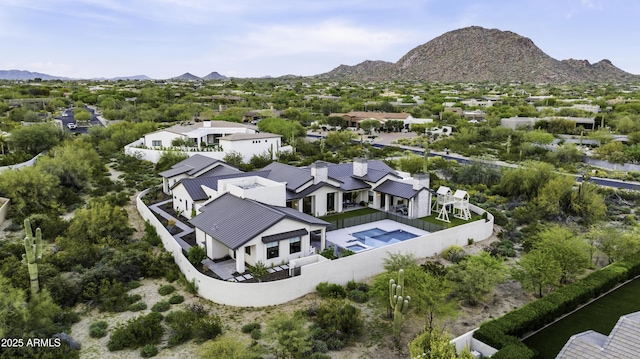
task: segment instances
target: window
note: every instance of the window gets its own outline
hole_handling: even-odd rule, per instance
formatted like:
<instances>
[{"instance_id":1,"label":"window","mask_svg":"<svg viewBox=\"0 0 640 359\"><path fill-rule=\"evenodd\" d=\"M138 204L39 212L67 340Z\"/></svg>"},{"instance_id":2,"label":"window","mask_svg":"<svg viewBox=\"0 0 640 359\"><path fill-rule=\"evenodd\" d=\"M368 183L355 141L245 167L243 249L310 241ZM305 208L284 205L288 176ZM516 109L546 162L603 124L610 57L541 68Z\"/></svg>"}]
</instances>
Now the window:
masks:
<instances>
[{"instance_id":1,"label":"window","mask_svg":"<svg viewBox=\"0 0 640 359\"><path fill-rule=\"evenodd\" d=\"M372 191L368 191L368 201L369 203L373 203L374 199L374 192Z\"/></svg>"},{"instance_id":2,"label":"window","mask_svg":"<svg viewBox=\"0 0 640 359\"><path fill-rule=\"evenodd\" d=\"M327 193L327 211L335 211L335 193L333 192L329 193Z\"/></svg>"},{"instance_id":3,"label":"window","mask_svg":"<svg viewBox=\"0 0 640 359\"><path fill-rule=\"evenodd\" d=\"M297 238L291 238L289 241L290 250L290 254L301 252L301 238L299 237L295 237Z\"/></svg>"},{"instance_id":4,"label":"window","mask_svg":"<svg viewBox=\"0 0 640 359\"><path fill-rule=\"evenodd\" d=\"M279 256L279 242L273 242L266 244L267 254L267 259L270 259L275 258Z\"/></svg>"},{"instance_id":5,"label":"window","mask_svg":"<svg viewBox=\"0 0 640 359\"><path fill-rule=\"evenodd\" d=\"M155 147L162 147L162 141L160 140L152 140L152 146Z\"/></svg>"},{"instance_id":6,"label":"window","mask_svg":"<svg viewBox=\"0 0 640 359\"><path fill-rule=\"evenodd\" d=\"M245 248L245 253L250 256L251 254L251 248L252 247L248 246L246 247Z\"/></svg>"}]
</instances>

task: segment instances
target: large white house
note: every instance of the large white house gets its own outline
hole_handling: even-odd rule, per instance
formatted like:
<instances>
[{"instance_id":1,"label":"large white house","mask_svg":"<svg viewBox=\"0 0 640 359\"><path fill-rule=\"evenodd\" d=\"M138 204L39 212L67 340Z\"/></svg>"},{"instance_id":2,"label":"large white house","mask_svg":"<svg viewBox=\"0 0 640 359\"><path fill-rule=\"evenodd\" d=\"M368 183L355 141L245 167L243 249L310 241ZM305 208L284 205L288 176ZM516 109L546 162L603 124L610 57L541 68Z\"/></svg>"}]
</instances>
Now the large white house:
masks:
<instances>
[{"instance_id":1,"label":"large white house","mask_svg":"<svg viewBox=\"0 0 640 359\"><path fill-rule=\"evenodd\" d=\"M315 217L341 212L348 208L359 206L369 207L405 215L409 218L425 217L431 214L431 194L428 175L404 176L381 161L357 158L351 163L335 164L318 161L307 167L296 167L275 162L258 171L244 172L230 170L223 165L188 159L161 174L166 184L173 179L180 178L166 191L172 195L174 210L187 217L195 228L196 242L204 248L209 258L217 259L229 256L235 259L237 272L244 273L246 264L253 265L259 262L269 265L283 263L314 254L313 248L325 249L327 223ZM312 238L318 242L314 247L311 243ZM202 175L189 178L190 173Z\"/></svg>"},{"instance_id":2,"label":"large white house","mask_svg":"<svg viewBox=\"0 0 640 359\"><path fill-rule=\"evenodd\" d=\"M186 125L179 124L147 134L137 141L125 146L125 153L156 163L163 151L172 150L182 151L190 155L198 154L219 160L232 151L240 153L244 161L248 161L252 156L267 154L274 160L279 152L291 150L289 146L283 147L281 143L281 135L266 133L258 133L253 129L246 125L238 123L222 121L205 121ZM181 142L178 146L175 142Z\"/></svg>"},{"instance_id":3,"label":"large white house","mask_svg":"<svg viewBox=\"0 0 640 359\"><path fill-rule=\"evenodd\" d=\"M363 206L405 214L410 218L420 218L431 214L431 191L429 187L429 177L426 175L404 176L381 161L356 158L352 163L335 164L319 161L307 167L296 167L280 163L274 162L259 171L249 172L230 172L219 169L206 176L179 179L166 192L172 194L174 209L190 219L193 209L197 212L209 200L223 194L226 190L220 187L220 181L233 178L260 177L282 184L285 189L278 204L316 217L341 212L348 207ZM168 172L180 172L184 165L179 164L172 169L161 174L165 179Z\"/></svg>"}]
</instances>

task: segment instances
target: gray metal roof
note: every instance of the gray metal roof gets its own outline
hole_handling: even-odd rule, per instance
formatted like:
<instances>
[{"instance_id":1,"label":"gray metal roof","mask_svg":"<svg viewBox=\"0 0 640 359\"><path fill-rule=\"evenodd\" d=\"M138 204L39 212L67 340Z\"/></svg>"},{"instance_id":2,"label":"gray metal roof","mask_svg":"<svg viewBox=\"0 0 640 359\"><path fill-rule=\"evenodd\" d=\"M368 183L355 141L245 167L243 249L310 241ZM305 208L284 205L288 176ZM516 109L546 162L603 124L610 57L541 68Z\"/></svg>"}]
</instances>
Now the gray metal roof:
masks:
<instances>
[{"instance_id":1,"label":"gray metal roof","mask_svg":"<svg viewBox=\"0 0 640 359\"><path fill-rule=\"evenodd\" d=\"M276 162L271 163L262 169L271 171L268 178L277 182L286 182L286 188L294 191L303 185L312 180L312 178L309 170L296 167Z\"/></svg>"},{"instance_id":2,"label":"gray metal roof","mask_svg":"<svg viewBox=\"0 0 640 359\"><path fill-rule=\"evenodd\" d=\"M217 191L218 181L222 179L237 178L253 176L257 176L267 178L269 171L256 171L254 172L239 172L216 176L202 177L183 179L176 183L172 188L174 188L180 184L184 185L184 186L192 200L197 201L209 198L202 188L204 186Z\"/></svg>"},{"instance_id":3,"label":"gray metal roof","mask_svg":"<svg viewBox=\"0 0 640 359\"><path fill-rule=\"evenodd\" d=\"M269 243L279 241L284 239L288 239L298 237L305 235L309 233L306 229L302 229L294 230L290 231L262 237L262 242L265 243Z\"/></svg>"},{"instance_id":4,"label":"gray metal roof","mask_svg":"<svg viewBox=\"0 0 640 359\"><path fill-rule=\"evenodd\" d=\"M186 173L189 175L192 175L207 168L208 167L220 161L216 159L198 154L196 154L172 166L169 170L159 173L160 176L168 178L179 174Z\"/></svg>"},{"instance_id":5,"label":"gray metal roof","mask_svg":"<svg viewBox=\"0 0 640 359\"><path fill-rule=\"evenodd\" d=\"M189 222L233 250L237 249L283 219L288 218L301 222L312 224L329 225L329 223L290 208L267 205L250 199L243 199L227 193L212 201L201 209L202 213L193 218Z\"/></svg>"},{"instance_id":6,"label":"gray metal roof","mask_svg":"<svg viewBox=\"0 0 640 359\"><path fill-rule=\"evenodd\" d=\"M415 190L414 190L412 184L394 181L388 179L373 189L375 191L407 199L411 199L420 192Z\"/></svg>"},{"instance_id":7,"label":"gray metal roof","mask_svg":"<svg viewBox=\"0 0 640 359\"><path fill-rule=\"evenodd\" d=\"M397 172L382 161L378 160L367 160L367 175L359 178L367 181L374 182L378 181L388 174L392 174L397 177ZM342 181L343 179L353 177L353 161L348 163L338 164L329 164L329 177Z\"/></svg>"},{"instance_id":8,"label":"gray metal roof","mask_svg":"<svg viewBox=\"0 0 640 359\"><path fill-rule=\"evenodd\" d=\"M640 312L636 312L621 317L614 328L608 336L595 332L591 330L572 336L558 354L557 359L594 359L598 358L613 359L631 359L638 358L640 351L640 317Z\"/></svg>"},{"instance_id":9,"label":"gray metal roof","mask_svg":"<svg viewBox=\"0 0 640 359\"><path fill-rule=\"evenodd\" d=\"M212 169L205 172L199 175L200 177L219 176L237 173L242 173L243 171L232 166L219 164L220 165L218 165Z\"/></svg>"},{"instance_id":10,"label":"gray metal roof","mask_svg":"<svg viewBox=\"0 0 640 359\"><path fill-rule=\"evenodd\" d=\"M312 185L297 193L293 191L287 191L287 200L290 200L303 198L320 188L326 186L333 188L338 188L330 184L323 182L320 183Z\"/></svg>"}]
</instances>

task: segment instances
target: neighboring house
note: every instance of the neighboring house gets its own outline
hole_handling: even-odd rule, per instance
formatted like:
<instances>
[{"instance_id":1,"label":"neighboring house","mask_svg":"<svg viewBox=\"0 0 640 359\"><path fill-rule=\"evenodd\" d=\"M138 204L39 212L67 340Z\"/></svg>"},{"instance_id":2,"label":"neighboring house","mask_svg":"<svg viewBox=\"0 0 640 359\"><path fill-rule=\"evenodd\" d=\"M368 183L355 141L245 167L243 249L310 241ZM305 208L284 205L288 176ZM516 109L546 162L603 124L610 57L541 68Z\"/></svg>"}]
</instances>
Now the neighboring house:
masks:
<instances>
[{"instance_id":1,"label":"neighboring house","mask_svg":"<svg viewBox=\"0 0 640 359\"><path fill-rule=\"evenodd\" d=\"M266 133L247 134L241 133L236 133L219 138L219 146L227 153L232 151L240 153L243 157L243 161L248 162L252 156L267 153L273 161L277 158L277 154L281 149L281 135Z\"/></svg>"},{"instance_id":2,"label":"neighboring house","mask_svg":"<svg viewBox=\"0 0 640 359\"><path fill-rule=\"evenodd\" d=\"M227 164L223 161L198 154L196 154L182 161L171 167L171 169L164 171L158 174L163 178L163 192L167 194L171 194L171 187L181 179L189 178L204 177L234 173L243 171Z\"/></svg>"},{"instance_id":3,"label":"neighboring house","mask_svg":"<svg viewBox=\"0 0 640 359\"><path fill-rule=\"evenodd\" d=\"M608 336L596 332L591 330L571 336L571 337L556 357L558 359L633 359L638 358L640 351L640 312L635 312L621 317Z\"/></svg>"},{"instance_id":4,"label":"neighboring house","mask_svg":"<svg viewBox=\"0 0 640 359\"><path fill-rule=\"evenodd\" d=\"M311 243L312 233L317 233L320 240L319 249L325 249L326 228L329 223L287 207L262 202L267 198L274 199L273 192L284 192L284 186L260 177L251 177L238 181L230 180L224 184L229 191L214 199L200 209L201 213L188 221L195 226L196 242L204 248L209 258L216 259L229 256L235 260L237 273L244 273L246 264L254 265L260 262L268 266L287 263L291 260L315 254L315 250ZM263 201L256 200L249 197L259 198Z\"/></svg>"},{"instance_id":5,"label":"neighboring house","mask_svg":"<svg viewBox=\"0 0 640 359\"><path fill-rule=\"evenodd\" d=\"M258 133L253 129L244 124L222 121L205 121L186 125L175 125L165 129L149 133L137 141L125 146L126 154L156 163L164 151L171 150L181 151L191 155L198 154L220 160L224 158L230 151L239 152L245 162L255 155L261 155L268 153L274 160L280 151L291 151L291 146L282 146L280 135L265 133ZM178 138L184 143L179 146L173 145Z\"/></svg>"},{"instance_id":6,"label":"neighboring house","mask_svg":"<svg viewBox=\"0 0 640 359\"><path fill-rule=\"evenodd\" d=\"M510 118L505 118L501 119L501 126L509 128L515 130L519 128L532 128L536 122L544 120L545 121L552 121L558 119L569 120L575 122L577 126L582 126L586 129L595 129L595 118L567 117L547 117L543 118L529 117L512 117Z\"/></svg>"},{"instance_id":7,"label":"neighboring house","mask_svg":"<svg viewBox=\"0 0 640 359\"><path fill-rule=\"evenodd\" d=\"M360 128L360 122L367 120L376 120L383 124L391 120L404 121L411 117L411 114L407 113L398 113L376 112L352 111L348 113L332 113L328 116L343 117L347 123L347 127Z\"/></svg>"},{"instance_id":8,"label":"neighboring house","mask_svg":"<svg viewBox=\"0 0 640 359\"><path fill-rule=\"evenodd\" d=\"M143 140L144 146L151 148L168 147L172 147L172 142L176 139L183 139L191 143L193 147L217 146L219 138L228 135L239 133L252 134L256 131L242 124L238 123L223 121L203 121L203 122L186 125L177 124L167 128L144 135Z\"/></svg>"}]
</instances>

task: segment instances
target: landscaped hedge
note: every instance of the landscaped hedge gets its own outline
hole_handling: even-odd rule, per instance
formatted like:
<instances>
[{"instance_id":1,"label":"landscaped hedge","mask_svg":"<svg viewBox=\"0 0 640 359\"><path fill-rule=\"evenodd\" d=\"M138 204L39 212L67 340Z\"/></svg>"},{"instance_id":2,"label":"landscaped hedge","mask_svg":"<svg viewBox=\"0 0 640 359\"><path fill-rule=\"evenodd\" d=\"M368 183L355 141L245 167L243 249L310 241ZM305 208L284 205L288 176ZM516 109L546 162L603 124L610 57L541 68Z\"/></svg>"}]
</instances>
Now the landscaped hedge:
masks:
<instances>
[{"instance_id":1,"label":"landscaped hedge","mask_svg":"<svg viewBox=\"0 0 640 359\"><path fill-rule=\"evenodd\" d=\"M569 285L549 294L545 297L530 303L501 317L484 324L473 334L475 338L499 350L492 358L533 358L534 353L519 340L524 334L538 329L576 308L581 304L606 292L622 281L632 278L640 274L640 257L624 262L616 262L605 268L590 274L580 281Z\"/></svg>"}]
</instances>

